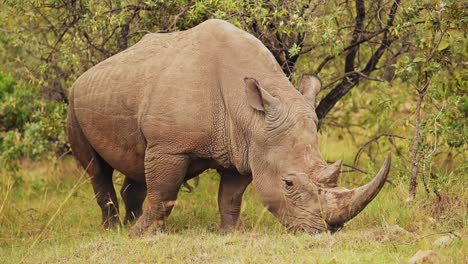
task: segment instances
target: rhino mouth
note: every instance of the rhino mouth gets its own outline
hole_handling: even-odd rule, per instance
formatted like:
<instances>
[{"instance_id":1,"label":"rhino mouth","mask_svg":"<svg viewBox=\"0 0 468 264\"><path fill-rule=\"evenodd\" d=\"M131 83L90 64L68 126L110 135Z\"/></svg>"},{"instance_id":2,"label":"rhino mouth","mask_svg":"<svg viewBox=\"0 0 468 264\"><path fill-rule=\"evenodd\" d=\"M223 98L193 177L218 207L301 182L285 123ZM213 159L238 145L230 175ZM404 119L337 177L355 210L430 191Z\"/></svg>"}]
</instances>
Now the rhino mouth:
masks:
<instances>
[{"instance_id":1,"label":"rhino mouth","mask_svg":"<svg viewBox=\"0 0 468 264\"><path fill-rule=\"evenodd\" d=\"M332 233L338 232L339 231L343 228L344 224L327 224L327 229Z\"/></svg>"},{"instance_id":2,"label":"rhino mouth","mask_svg":"<svg viewBox=\"0 0 468 264\"><path fill-rule=\"evenodd\" d=\"M331 224L325 223L326 227L321 228L317 227L313 227L307 224L301 224L293 226L290 226L288 229L293 232L302 232L307 233L312 235L316 235L327 231L333 234L334 233L339 231L344 227L344 223Z\"/></svg>"}]
</instances>

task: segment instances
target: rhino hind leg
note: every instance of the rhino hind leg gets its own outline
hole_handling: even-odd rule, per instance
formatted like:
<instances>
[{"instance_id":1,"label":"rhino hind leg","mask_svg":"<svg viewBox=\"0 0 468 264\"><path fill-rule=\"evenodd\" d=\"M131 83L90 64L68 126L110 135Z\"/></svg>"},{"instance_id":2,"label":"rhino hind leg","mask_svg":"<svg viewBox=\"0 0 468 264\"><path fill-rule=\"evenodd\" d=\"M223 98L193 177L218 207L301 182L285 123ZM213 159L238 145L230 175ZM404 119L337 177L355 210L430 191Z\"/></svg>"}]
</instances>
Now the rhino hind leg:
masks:
<instances>
[{"instance_id":1,"label":"rhino hind leg","mask_svg":"<svg viewBox=\"0 0 468 264\"><path fill-rule=\"evenodd\" d=\"M229 170L218 170L221 176L218 195L218 205L220 213L221 219L221 230L223 233L227 233L237 229L242 229L242 225L240 219L240 212L243 194L247 187L252 181L252 177L248 176L240 175L237 171Z\"/></svg>"},{"instance_id":2,"label":"rhino hind leg","mask_svg":"<svg viewBox=\"0 0 468 264\"><path fill-rule=\"evenodd\" d=\"M184 180L183 185L187 190L187 192L191 193L199 184L199 175L209 168L213 165L210 160L200 159L192 159L187 169L186 175ZM193 183L195 184L193 186L188 183L189 179L194 179Z\"/></svg>"},{"instance_id":3,"label":"rhino hind leg","mask_svg":"<svg viewBox=\"0 0 468 264\"><path fill-rule=\"evenodd\" d=\"M175 204L179 190L184 180L190 160L188 156L181 154L162 154L153 149L147 149L145 153L145 176L147 184L147 203L142 215L138 219L130 231L129 236L140 236L149 233L165 232L166 220Z\"/></svg>"},{"instance_id":4,"label":"rhino hind leg","mask_svg":"<svg viewBox=\"0 0 468 264\"><path fill-rule=\"evenodd\" d=\"M142 212L142 206L146 196L146 184L138 182L133 180L128 177L125 177L120 193L125 205L126 212L124 220L124 224L132 222L136 219L141 216Z\"/></svg>"},{"instance_id":5,"label":"rhino hind leg","mask_svg":"<svg viewBox=\"0 0 468 264\"><path fill-rule=\"evenodd\" d=\"M67 131L71 147L74 155L90 177L96 200L102 211L102 225L107 229L112 227L120 223L119 216L118 202L112 179L113 169L107 162L102 159L89 143L82 131L74 115L73 106L71 103L67 123Z\"/></svg>"},{"instance_id":6,"label":"rhino hind leg","mask_svg":"<svg viewBox=\"0 0 468 264\"><path fill-rule=\"evenodd\" d=\"M91 163L96 163L93 168L94 173L89 173L91 176L91 181L97 202L101 209L102 213L102 223L104 228L108 229L120 224L119 211L119 207L117 198L112 179L113 168L109 166L106 162L101 159L100 161Z\"/></svg>"}]
</instances>

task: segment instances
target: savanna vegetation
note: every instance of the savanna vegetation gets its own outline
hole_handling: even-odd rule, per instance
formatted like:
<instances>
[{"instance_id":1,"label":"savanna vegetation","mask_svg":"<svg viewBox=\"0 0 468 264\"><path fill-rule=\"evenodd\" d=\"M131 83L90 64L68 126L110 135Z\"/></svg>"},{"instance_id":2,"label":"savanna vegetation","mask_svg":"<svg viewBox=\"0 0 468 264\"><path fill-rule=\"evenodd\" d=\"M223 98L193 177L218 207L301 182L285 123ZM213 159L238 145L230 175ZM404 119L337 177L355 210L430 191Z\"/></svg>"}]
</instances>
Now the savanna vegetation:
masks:
<instances>
[{"instance_id":1,"label":"savanna vegetation","mask_svg":"<svg viewBox=\"0 0 468 264\"><path fill-rule=\"evenodd\" d=\"M5 263L32 262L162 262L333 263L405 263L419 250L433 250L426 259L435 263L466 263L467 209L467 144L468 86L467 3L452 0L304 1L233 1L229 0L171 1L116 0L102 1L80 0L44 0L28 1L2 0L0 5L0 257ZM319 142L322 154L327 161L344 160L340 184L351 188L369 181L388 151L393 152L393 163L388 183L374 201L358 216L337 233L314 236L288 232L263 208L251 186L244 197L241 216L247 230L243 233L219 234L216 198L218 176L215 171L206 171L200 178L200 184L190 193L183 190L170 218L169 234L130 240L127 235L128 226L108 231L100 227L100 211L96 205L88 178L73 160L66 138L65 129L68 91L74 80L93 65L131 46L149 32L169 32L188 29L210 18L224 19L258 37L273 54L287 76L298 86L302 74L315 73L322 79L323 89L319 95L317 114L320 120ZM124 177L116 172L115 185L121 185Z\"/></svg>"}]
</instances>

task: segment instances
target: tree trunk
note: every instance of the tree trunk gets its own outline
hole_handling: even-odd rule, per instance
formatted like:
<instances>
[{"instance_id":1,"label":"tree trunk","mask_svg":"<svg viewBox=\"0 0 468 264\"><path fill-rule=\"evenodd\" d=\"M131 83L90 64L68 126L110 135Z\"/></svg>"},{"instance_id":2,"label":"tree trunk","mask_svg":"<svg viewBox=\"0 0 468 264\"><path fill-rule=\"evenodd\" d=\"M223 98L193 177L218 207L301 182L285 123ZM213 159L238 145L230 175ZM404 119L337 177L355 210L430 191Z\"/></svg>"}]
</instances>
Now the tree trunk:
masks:
<instances>
[{"instance_id":1,"label":"tree trunk","mask_svg":"<svg viewBox=\"0 0 468 264\"><path fill-rule=\"evenodd\" d=\"M362 71L356 71L355 60L360 47L364 25L365 11L365 4L363 0L356 0L356 10L355 27L352 39L349 46L348 53L345 60L345 76L342 81L333 88L320 102L316 109L316 111L319 121L319 128L323 120L337 102L359 83L363 76L368 76L377 69L377 65L385 52L396 39L390 36L389 29L393 26L395 17L401 0L394 0L388 18L387 23L383 31L383 36L380 45L372 54ZM318 73L329 60L334 58L334 55L325 58L323 62L319 66L315 72Z\"/></svg>"}]
</instances>

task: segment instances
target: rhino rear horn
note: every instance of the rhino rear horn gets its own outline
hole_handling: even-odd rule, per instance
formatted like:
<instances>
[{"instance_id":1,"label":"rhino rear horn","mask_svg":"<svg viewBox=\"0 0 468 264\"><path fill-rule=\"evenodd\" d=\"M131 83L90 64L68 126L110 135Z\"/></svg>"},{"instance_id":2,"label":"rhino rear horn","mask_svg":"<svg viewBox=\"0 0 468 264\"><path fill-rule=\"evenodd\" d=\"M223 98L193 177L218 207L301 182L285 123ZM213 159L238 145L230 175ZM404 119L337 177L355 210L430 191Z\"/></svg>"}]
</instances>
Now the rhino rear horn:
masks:
<instances>
[{"instance_id":1,"label":"rhino rear horn","mask_svg":"<svg viewBox=\"0 0 468 264\"><path fill-rule=\"evenodd\" d=\"M338 160L333 164L328 166L323 170L321 172L318 177L318 181L323 184L324 184L329 187L336 187L342 164L342 160Z\"/></svg>"}]
</instances>

